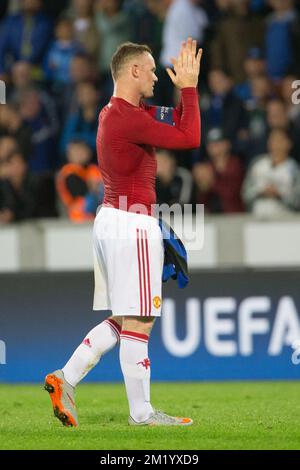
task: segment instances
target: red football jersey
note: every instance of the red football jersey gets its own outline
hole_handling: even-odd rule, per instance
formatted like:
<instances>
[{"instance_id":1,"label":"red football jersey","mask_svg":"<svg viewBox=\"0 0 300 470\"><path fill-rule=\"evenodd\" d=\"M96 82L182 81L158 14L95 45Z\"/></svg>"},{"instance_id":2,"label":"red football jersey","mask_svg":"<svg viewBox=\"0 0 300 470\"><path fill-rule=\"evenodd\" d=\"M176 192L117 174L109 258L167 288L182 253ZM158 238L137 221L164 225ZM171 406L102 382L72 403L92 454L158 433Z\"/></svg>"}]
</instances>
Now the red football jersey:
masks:
<instances>
[{"instance_id":1,"label":"red football jersey","mask_svg":"<svg viewBox=\"0 0 300 470\"><path fill-rule=\"evenodd\" d=\"M200 143L201 126L198 94L196 88L184 88L181 93L181 99L177 108L149 106L141 102L140 106L135 106L121 98L112 97L110 101L100 112L97 139L97 156L104 183L104 205L136 212L136 207L132 209L132 205L145 205L148 214L152 214L151 207L156 201L155 187L156 167L155 147L171 149L186 149L198 147ZM127 207L119 204L122 196L127 198Z\"/></svg>"}]
</instances>

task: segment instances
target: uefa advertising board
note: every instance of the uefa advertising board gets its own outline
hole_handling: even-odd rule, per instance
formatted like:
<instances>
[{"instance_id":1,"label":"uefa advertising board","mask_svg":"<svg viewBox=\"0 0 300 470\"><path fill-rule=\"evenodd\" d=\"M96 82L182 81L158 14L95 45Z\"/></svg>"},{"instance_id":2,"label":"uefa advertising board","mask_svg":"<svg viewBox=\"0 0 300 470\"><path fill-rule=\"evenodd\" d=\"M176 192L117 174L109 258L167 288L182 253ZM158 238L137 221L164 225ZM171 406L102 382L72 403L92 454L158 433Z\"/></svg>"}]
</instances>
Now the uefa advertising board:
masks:
<instances>
[{"instance_id":1,"label":"uefa advertising board","mask_svg":"<svg viewBox=\"0 0 300 470\"><path fill-rule=\"evenodd\" d=\"M299 287L300 271L253 271L249 270L219 271L210 270L191 274L189 286L181 291L174 280L164 285L163 317L157 320L150 341L151 374L154 380L165 381L283 379L300 379L300 292ZM0 382L40 382L49 371L62 367L89 330L106 317L105 313L92 312L93 274L82 273L71 273L4 274L0 276ZM117 348L105 355L85 380L90 381L122 381Z\"/></svg>"}]
</instances>

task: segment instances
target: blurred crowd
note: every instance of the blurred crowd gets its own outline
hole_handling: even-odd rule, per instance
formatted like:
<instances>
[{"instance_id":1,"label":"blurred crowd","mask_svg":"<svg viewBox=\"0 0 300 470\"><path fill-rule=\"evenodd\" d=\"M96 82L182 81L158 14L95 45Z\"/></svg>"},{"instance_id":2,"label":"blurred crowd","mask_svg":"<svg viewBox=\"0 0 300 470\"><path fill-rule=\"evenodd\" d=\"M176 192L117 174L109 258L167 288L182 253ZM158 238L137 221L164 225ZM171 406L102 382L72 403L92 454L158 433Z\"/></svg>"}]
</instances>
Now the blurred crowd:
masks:
<instances>
[{"instance_id":1,"label":"blurred crowd","mask_svg":"<svg viewBox=\"0 0 300 470\"><path fill-rule=\"evenodd\" d=\"M157 154L158 167L156 184L158 203L205 204L206 213L237 213L248 212L265 217L300 211L300 80L300 5L296 0L101 0L0 0L0 79L6 83L6 104L0 104L0 224L41 217L66 217L75 222L91 221L103 196L102 177L97 165L96 138L99 111L109 101L113 88L110 70L111 56L120 42L129 41L149 44L157 64L158 81L152 104L175 106L179 97L164 69L170 64L170 58L177 55L182 40L191 35L204 50L199 88L202 122L202 146L197 150L174 152L158 149Z\"/></svg>"}]
</instances>

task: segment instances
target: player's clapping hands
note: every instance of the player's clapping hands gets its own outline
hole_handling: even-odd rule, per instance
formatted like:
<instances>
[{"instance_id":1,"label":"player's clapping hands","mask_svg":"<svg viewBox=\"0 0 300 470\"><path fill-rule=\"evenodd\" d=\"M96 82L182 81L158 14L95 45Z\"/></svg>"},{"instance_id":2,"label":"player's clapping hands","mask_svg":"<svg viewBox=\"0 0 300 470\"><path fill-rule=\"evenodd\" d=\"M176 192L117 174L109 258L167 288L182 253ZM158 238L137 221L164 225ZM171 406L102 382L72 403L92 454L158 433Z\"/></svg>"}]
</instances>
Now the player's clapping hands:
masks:
<instances>
[{"instance_id":1,"label":"player's clapping hands","mask_svg":"<svg viewBox=\"0 0 300 470\"><path fill-rule=\"evenodd\" d=\"M168 74L172 81L175 86L180 89L187 87L196 87L198 82L198 78L200 70L200 65L202 54L202 49L197 50L197 42L190 37L185 41L183 42L181 47L180 52L177 58L170 58L174 68L174 71L169 68L166 69Z\"/></svg>"}]
</instances>

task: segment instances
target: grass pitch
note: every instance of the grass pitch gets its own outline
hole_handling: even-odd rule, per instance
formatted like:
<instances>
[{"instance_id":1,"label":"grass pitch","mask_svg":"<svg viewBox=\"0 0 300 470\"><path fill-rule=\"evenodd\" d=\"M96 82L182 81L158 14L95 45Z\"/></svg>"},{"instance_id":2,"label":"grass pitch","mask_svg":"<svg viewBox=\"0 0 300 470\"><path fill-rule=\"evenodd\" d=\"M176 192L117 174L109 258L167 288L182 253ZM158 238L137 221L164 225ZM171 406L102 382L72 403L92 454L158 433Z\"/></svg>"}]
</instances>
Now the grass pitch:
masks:
<instances>
[{"instance_id":1,"label":"grass pitch","mask_svg":"<svg viewBox=\"0 0 300 470\"><path fill-rule=\"evenodd\" d=\"M48 393L43 390L42 385L0 385L0 449L86 449L109 450L121 449L170 450L192 449L196 450L207 449L300 449L300 382L248 382L236 383L153 383L152 388L152 403L169 414L191 416L194 420L194 425L185 428L129 427L127 423L128 413L124 387L120 384L83 384L78 387L76 396L80 425L77 429L64 428L53 416Z\"/></svg>"}]
</instances>

